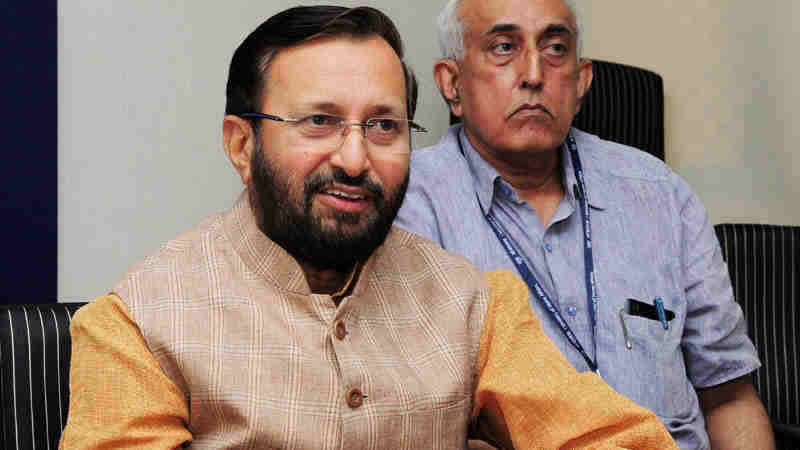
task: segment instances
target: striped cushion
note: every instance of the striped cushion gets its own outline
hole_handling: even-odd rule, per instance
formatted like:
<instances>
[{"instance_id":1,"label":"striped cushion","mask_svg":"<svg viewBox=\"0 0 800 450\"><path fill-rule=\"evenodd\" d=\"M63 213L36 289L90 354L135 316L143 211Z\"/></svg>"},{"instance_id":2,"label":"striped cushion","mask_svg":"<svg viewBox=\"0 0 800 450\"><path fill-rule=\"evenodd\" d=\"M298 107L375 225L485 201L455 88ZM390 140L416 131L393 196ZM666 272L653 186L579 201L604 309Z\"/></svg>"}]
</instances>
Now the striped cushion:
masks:
<instances>
[{"instance_id":1,"label":"striped cushion","mask_svg":"<svg viewBox=\"0 0 800 450\"><path fill-rule=\"evenodd\" d=\"M636 147L664 160L664 104L663 81L661 76L648 70L616 63L599 60L592 60L594 77L590 90L585 97L580 111L573 121L573 126L582 130L599 136L604 139Z\"/></svg>"},{"instance_id":2,"label":"striped cushion","mask_svg":"<svg viewBox=\"0 0 800 450\"><path fill-rule=\"evenodd\" d=\"M748 325L748 332L758 350L763 366L755 373L755 385L777 430L793 428L800 433L800 337L798 333L800 326L800 226L788 226L739 224L720 224L715 227L733 284L735 297L743 309ZM800 434L797 439L795 448L800 448Z\"/></svg>"},{"instance_id":3,"label":"striped cushion","mask_svg":"<svg viewBox=\"0 0 800 450\"><path fill-rule=\"evenodd\" d=\"M70 346L69 325L72 315L84 303L63 303L38 305L0 306L0 400L2 406L2 449L56 449L67 418L69 365L71 350Z\"/></svg>"}]
</instances>

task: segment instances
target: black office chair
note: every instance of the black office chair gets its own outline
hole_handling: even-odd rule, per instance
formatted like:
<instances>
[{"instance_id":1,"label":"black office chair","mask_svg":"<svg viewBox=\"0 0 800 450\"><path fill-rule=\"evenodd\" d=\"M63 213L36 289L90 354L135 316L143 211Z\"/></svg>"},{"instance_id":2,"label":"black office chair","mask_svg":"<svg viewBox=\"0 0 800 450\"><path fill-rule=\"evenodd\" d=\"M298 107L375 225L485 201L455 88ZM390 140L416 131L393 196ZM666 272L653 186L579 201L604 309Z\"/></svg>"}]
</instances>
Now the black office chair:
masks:
<instances>
[{"instance_id":1,"label":"black office chair","mask_svg":"<svg viewBox=\"0 0 800 450\"><path fill-rule=\"evenodd\" d=\"M786 226L725 223L716 225L715 228L733 285L735 298L742 308L748 325L748 333L758 351L763 366L755 372L754 383L771 419L779 449L800 449L800 230L800 226Z\"/></svg>"},{"instance_id":2,"label":"black office chair","mask_svg":"<svg viewBox=\"0 0 800 450\"><path fill-rule=\"evenodd\" d=\"M651 71L617 63L593 59L594 79L590 89L585 97L580 111L573 121L573 126L584 131L597 135L604 139L636 147L664 160L664 100L663 81L661 76Z\"/></svg>"},{"instance_id":3,"label":"black office chair","mask_svg":"<svg viewBox=\"0 0 800 450\"><path fill-rule=\"evenodd\" d=\"M2 409L0 436L0 448L21 450L34 449L56 449L67 418L69 398L69 367L71 352L71 341L69 331L69 324L73 314L83 303L62 303L56 304L0 306L0 402Z\"/></svg>"}]
</instances>

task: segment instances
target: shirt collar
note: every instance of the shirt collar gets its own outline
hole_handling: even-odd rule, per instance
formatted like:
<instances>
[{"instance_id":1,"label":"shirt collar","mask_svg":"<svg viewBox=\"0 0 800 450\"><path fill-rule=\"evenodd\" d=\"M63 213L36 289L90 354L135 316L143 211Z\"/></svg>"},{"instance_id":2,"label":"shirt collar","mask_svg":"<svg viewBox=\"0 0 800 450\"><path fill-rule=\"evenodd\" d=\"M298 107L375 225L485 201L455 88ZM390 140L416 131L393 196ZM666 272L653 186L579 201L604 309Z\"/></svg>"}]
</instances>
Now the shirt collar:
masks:
<instances>
[{"instance_id":1,"label":"shirt collar","mask_svg":"<svg viewBox=\"0 0 800 450\"><path fill-rule=\"evenodd\" d=\"M501 176L497 170L482 158L472 145L464 132L463 127L459 126L451 128L448 133L454 133L471 171L473 178L473 185L483 211L488 212L491 206L497 189L513 189ZM590 156L585 147L589 145L588 141L577 136L578 144L578 151L582 164L589 197L590 207L604 211L607 186L605 179L592 166ZM576 205L575 188L578 184L568 146L564 144L561 148L562 156L562 180L565 192L565 198L575 209Z\"/></svg>"},{"instance_id":2,"label":"shirt collar","mask_svg":"<svg viewBox=\"0 0 800 450\"><path fill-rule=\"evenodd\" d=\"M590 150L588 149L590 145L587 139L582 139L575 129L571 129L570 131L576 139L579 155L583 169L585 181L589 199L589 204L593 209L602 210L606 209L606 204L608 188L608 182L597 169L596 163ZM579 186L568 145L566 143L561 145L562 159L562 180L567 199L575 206L575 197L576 187Z\"/></svg>"},{"instance_id":3,"label":"shirt collar","mask_svg":"<svg viewBox=\"0 0 800 450\"><path fill-rule=\"evenodd\" d=\"M495 192L495 183L499 183L502 178L497 170L482 158L472 145L466 135L461 125L456 130L458 142L472 174L473 182L473 186L484 214L489 211L492 203Z\"/></svg>"}]
</instances>

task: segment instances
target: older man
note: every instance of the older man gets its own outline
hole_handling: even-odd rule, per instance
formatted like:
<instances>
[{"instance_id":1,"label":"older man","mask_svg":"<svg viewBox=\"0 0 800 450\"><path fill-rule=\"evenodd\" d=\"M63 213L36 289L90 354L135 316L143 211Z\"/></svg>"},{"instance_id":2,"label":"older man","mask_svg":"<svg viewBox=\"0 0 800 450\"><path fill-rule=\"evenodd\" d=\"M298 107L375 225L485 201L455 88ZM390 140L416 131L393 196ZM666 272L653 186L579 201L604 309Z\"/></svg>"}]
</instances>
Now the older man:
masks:
<instances>
[{"instance_id":1,"label":"older man","mask_svg":"<svg viewBox=\"0 0 800 450\"><path fill-rule=\"evenodd\" d=\"M269 19L248 36L235 53L230 68L223 132L225 150L247 189L231 210L212 217L185 235L170 242L127 275L110 293L77 312L71 327L73 340L70 410L61 448L173 448L191 443L193 448L372 449L417 448L464 448L468 435L483 436L503 446L521 448L604 446L663 448L675 445L654 415L615 393L596 376L576 373L548 340L528 308L526 286L510 273L491 273L488 283L471 265L412 234L391 227L407 184L411 132L423 129L412 121L416 94L413 79L402 60L402 44L392 21L372 8L306 7L289 9Z\"/></svg>"},{"instance_id":2,"label":"older man","mask_svg":"<svg viewBox=\"0 0 800 450\"><path fill-rule=\"evenodd\" d=\"M444 57L434 65L434 76L442 95L463 124L450 128L437 146L412 153L410 187L396 223L472 260L482 270L506 268L517 271L529 285L531 306L542 320L545 330L576 369L598 372L613 388L656 413L683 448L771 447L772 438L768 420L748 375L760 366L753 346L747 337L741 310L733 300L727 271L706 212L685 181L660 162L643 153L569 128L592 79L591 61L580 58L581 30L574 6L561 0L450 0L439 18L440 36Z\"/></svg>"}]
</instances>

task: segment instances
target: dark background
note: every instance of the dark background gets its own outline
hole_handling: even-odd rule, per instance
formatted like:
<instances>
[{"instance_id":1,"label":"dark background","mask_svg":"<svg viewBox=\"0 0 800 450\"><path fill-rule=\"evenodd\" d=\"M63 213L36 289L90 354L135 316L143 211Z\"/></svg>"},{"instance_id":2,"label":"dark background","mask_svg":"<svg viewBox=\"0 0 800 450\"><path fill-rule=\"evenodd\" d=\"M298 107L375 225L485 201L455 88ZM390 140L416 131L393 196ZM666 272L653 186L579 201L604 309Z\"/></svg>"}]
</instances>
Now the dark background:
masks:
<instances>
[{"instance_id":1,"label":"dark background","mask_svg":"<svg viewBox=\"0 0 800 450\"><path fill-rule=\"evenodd\" d=\"M0 0L0 85L4 94L0 97L0 129L2 133L3 157L0 163L0 182L2 186L2 215L0 219L4 250L0 291L0 303L44 303L57 301L57 206L58 200L57 179L57 0L44 0L26 1Z\"/></svg>"}]
</instances>

